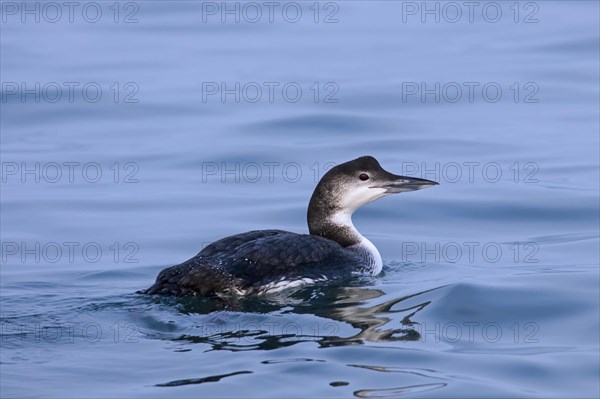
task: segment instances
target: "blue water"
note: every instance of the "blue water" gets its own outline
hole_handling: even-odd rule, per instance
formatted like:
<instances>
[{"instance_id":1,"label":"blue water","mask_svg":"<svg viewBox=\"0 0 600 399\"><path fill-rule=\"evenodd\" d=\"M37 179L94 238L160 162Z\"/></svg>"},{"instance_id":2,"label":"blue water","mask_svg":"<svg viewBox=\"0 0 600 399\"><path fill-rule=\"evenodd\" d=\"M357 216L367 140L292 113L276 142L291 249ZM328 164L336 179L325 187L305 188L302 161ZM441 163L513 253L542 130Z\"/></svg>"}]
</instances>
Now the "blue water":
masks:
<instances>
[{"instance_id":1,"label":"blue water","mask_svg":"<svg viewBox=\"0 0 600 399\"><path fill-rule=\"evenodd\" d=\"M262 3L159 1L76 3L71 11L61 3L2 2L1 33L1 310L0 397L14 397L578 397L599 397L599 4L594 1L476 2L472 14L464 3L360 1L274 3L272 12ZM376 156L386 170L440 181L440 186L382 199L357 211L354 224L378 247L384 260L384 274L331 285L317 285L260 298L222 302L197 299L149 298L134 293L151 285L160 269L185 260L219 237L253 229L274 228L306 232L305 209L317 180L330 166L366 154Z\"/></svg>"}]
</instances>

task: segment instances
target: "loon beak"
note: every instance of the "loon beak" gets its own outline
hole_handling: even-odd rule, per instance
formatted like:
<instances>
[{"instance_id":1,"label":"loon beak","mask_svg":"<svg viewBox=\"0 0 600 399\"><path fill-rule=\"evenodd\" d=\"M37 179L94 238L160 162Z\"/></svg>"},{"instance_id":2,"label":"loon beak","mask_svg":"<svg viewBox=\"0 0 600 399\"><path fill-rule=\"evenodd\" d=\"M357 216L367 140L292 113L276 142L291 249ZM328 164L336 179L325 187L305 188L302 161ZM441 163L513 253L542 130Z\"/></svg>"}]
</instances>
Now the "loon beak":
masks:
<instances>
[{"instance_id":1,"label":"loon beak","mask_svg":"<svg viewBox=\"0 0 600 399\"><path fill-rule=\"evenodd\" d=\"M429 180L419 178L403 176L396 175L390 174L391 180L381 185L375 187L383 188L386 189L386 194L390 194L413 191L422 189L436 185L440 184L439 183Z\"/></svg>"}]
</instances>

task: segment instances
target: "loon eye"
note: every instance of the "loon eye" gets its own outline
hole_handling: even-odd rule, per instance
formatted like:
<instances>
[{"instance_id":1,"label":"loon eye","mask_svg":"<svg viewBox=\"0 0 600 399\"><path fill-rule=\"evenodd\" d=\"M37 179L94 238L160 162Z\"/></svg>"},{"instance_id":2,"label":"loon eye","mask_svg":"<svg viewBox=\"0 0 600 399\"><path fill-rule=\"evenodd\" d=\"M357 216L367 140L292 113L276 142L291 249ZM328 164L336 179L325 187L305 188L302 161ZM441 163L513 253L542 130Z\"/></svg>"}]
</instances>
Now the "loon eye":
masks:
<instances>
[{"instance_id":1,"label":"loon eye","mask_svg":"<svg viewBox=\"0 0 600 399\"><path fill-rule=\"evenodd\" d=\"M369 176L365 173L363 173L359 175L359 179L363 181L365 181L369 179Z\"/></svg>"}]
</instances>

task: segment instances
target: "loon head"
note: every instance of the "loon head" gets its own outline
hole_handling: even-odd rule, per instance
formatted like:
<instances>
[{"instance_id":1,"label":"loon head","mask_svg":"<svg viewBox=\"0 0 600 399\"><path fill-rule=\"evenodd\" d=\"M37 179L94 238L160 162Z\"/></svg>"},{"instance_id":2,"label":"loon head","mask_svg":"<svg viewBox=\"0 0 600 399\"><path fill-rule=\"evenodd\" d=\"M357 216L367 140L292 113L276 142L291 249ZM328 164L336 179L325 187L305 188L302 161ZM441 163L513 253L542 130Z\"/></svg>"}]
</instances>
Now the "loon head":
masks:
<instances>
[{"instance_id":1,"label":"loon head","mask_svg":"<svg viewBox=\"0 0 600 399\"><path fill-rule=\"evenodd\" d=\"M418 178L396 175L384 170L373 156L364 156L336 166L329 170L320 180L310 200L308 211L308 221L310 233L332 239L344 246L356 244L364 240L352 224L351 215L361 206L390 194L412 191L430 187L439 183L432 181Z\"/></svg>"}]
</instances>

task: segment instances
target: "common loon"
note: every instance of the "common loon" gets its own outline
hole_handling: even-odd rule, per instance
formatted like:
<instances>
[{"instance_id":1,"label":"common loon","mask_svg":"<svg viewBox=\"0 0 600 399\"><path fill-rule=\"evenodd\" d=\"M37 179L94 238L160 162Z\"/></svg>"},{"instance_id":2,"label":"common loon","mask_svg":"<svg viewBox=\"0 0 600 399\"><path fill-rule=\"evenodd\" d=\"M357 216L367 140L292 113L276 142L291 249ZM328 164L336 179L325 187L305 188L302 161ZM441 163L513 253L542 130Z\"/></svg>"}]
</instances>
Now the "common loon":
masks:
<instances>
[{"instance_id":1,"label":"common loon","mask_svg":"<svg viewBox=\"0 0 600 399\"><path fill-rule=\"evenodd\" d=\"M279 230L257 230L226 237L207 246L194 257L180 264L167 268L160 272L153 286L139 293L155 295L184 296L218 296L231 294L244 295L268 293L319 281L332 280L358 273L376 275L382 271L382 259L376 247L353 226L351 216L359 207L387 195L421 189L438 184L432 181L418 178L395 175L384 170L376 159L370 156L364 156L333 167L321 178L309 202L307 219L310 234L300 234Z\"/></svg>"}]
</instances>

